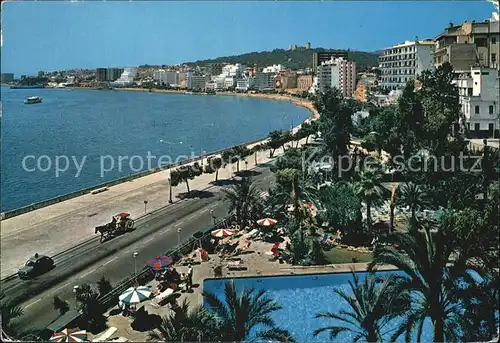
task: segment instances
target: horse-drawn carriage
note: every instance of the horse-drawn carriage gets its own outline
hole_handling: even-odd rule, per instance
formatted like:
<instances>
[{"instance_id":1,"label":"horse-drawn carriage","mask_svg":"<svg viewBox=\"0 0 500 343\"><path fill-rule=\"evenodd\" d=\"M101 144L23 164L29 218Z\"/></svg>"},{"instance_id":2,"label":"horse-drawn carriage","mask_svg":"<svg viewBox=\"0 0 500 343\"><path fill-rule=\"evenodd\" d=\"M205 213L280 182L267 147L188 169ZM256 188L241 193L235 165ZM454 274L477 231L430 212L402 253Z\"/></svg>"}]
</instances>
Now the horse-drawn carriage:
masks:
<instances>
[{"instance_id":1,"label":"horse-drawn carriage","mask_svg":"<svg viewBox=\"0 0 500 343\"><path fill-rule=\"evenodd\" d=\"M96 234L101 233L101 243L105 239L109 238L109 237L124 233L134 228L134 220L130 218L130 214L125 212L120 213L120 214L113 216L111 222L102 226L98 226L94 229Z\"/></svg>"}]
</instances>

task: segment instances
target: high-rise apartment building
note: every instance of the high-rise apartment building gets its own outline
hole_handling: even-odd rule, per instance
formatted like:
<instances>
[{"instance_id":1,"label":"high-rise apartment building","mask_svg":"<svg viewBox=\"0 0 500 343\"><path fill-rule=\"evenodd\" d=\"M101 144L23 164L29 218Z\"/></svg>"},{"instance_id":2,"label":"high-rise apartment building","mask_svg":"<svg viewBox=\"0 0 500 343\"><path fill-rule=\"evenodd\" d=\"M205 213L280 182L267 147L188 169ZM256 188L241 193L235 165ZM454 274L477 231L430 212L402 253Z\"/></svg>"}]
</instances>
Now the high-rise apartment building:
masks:
<instances>
[{"instance_id":1,"label":"high-rise apartment building","mask_svg":"<svg viewBox=\"0 0 500 343\"><path fill-rule=\"evenodd\" d=\"M174 70L168 70L158 69L160 70L156 70L153 74L153 79L161 84L168 85L173 86L171 85L176 85L180 84L179 77L179 72L178 72Z\"/></svg>"},{"instance_id":2,"label":"high-rise apartment building","mask_svg":"<svg viewBox=\"0 0 500 343\"><path fill-rule=\"evenodd\" d=\"M346 51L337 51L333 52L314 52L312 58L312 71L314 75L317 71L317 67L321 65L322 63L330 60L333 58L343 58L344 60L348 60L348 52Z\"/></svg>"},{"instance_id":3,"label":"high-rise apartment building","mask_svg":"<svg viewBox=\"0 0 500 343\"><path fill-rule=\"evenodd\" d=\"M352 97L354 93L356 85L356 63L348 61L340 57L322 63L317 69L317 89L321 92L325 92L328 88L338 88L344 97Z\"/></svg>"},{"instance_id":4,"label":"high-rise apartment building","mask_svg":"<svg viewBox=\"0 0 500 343\"><path fill-rule=\"evenodd\" d=\"M415 41L409 41L384 49L379 59L380 61L381 78L380 87L390 90L394 90L403 89L408 81L413 80L425 70L434 69L434 50L435 44L433 40L417 40Z\"/></svg>"},{"instance_id":5,"label":"high-rise apartment building","mask_svg":"<svg viewBox=\"0 0 500 343\"><path fill-rule=\"evenodd\" d=\"M96 81L100 82L104 82L107 81L107 68L97 68L96 71Z\"/></svg>"},{"instance_id":6,"label":"high-rise apartment building","mask_svg":"<svg viewBox=\"0 0 500 343\"><path fill-rule=\"evenodd\" d=\"M122 68L107 68L106 73L106 81L110 81L111 82L116 80L120 78L120 77L124 71L124 69Z\"/></svg>"}]
</instances>

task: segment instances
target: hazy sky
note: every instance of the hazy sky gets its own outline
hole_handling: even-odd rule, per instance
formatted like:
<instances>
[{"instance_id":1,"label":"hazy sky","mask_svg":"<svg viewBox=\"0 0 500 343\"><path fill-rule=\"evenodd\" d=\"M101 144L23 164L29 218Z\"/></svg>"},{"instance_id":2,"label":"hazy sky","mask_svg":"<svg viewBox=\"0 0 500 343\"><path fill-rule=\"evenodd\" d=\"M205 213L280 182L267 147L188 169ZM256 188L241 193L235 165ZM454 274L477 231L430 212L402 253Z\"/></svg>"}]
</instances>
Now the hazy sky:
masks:
<instances>
[{"instance_id":1,"label":"hazy sky","mask_svg":"<svg viewBox=\"0 0 500 343\"><path fill-rule=\"evenodd\" d=\"M16 74L33 74L40 70L50 70L115 66L135 66L141 64L173 64L207 58L280 48L287 48L292 44L303 45L309 41L313 47L338 48L373 51L407 40L412 40L417 36L421 38L432 38L444 30L450 21L457 23L467 20L483 20L489 18L493 9L492 5L483 0L469 1L450 1L408 1L392 2L388 1L280 2L232 2L224 1L214 2L204 1L182 2L110 1L46 2L2 2L2 14L3 46L2 51L2 72L12 72Z\"/></svg>"}]
</instances>

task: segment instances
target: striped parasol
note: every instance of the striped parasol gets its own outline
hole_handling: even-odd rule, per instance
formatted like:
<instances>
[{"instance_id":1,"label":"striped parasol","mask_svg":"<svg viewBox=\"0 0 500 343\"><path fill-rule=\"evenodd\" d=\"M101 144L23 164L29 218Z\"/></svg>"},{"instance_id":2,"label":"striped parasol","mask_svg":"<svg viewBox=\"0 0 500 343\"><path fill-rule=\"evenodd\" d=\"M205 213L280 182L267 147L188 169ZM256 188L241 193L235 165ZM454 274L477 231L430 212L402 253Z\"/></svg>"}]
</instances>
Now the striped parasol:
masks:
<instances>
[{"instance_id":1,"label":"striped parasol","mask_svg":"<svg viewBox=\"0 0 500 343\"><path fill-rule=\"evenodd\" d=\"M269 218L264 218L257 221L257 224L261 226L271 226L277 224L277 220Z\"/></svg>"},{"instance_id":2,"label":"striped parasol","mask_svg":"<svg viewBox=\"0 0 500 343\"><path fill-rule=\"evenodd\" d=\"M87 335L86 330L81 330L78 328L74 329L70 329L66 328L60 332L54 333L50 339L51 342L79 342L86 341L87 339Z\"/></svg>"},{"instance_id":3,"label":"striped parasol","mask_svg":"<svg viewBox=\"0 0 500 343\"><path fill-rule=\"evenodd\" d=\"M218 229L211 232L211 234L212 236L220 238L224 237L228 237L233 235L237 232L236 231L228 229Z\"/></svg>"},{"instance_id":4,"label":"striped parasol","mask_svg":"<svg viewBox=\"0 0 500 343\"><path fill-rule=\"evenodd\" d=\"M149 298L151 294L151 290L147 287L143 286L138 286L140 287L132 287L128 289L122 294L119 297L119 301L120 301L126 304L136 304L148 299Z\"/></svg>"},{"instance_id":5,"label":"striped parasol","mask_svg":"<svg viewBox=\"0 0 500 343\"><path fill-rule=\"evenodd\" d=\"M171 257L167 256L156 256L156 257L152 259L145 262L148 266L155 270L161 270L167 268L168 266L169 265L173 263L173 259Z\"/></svg>"}]
</instances>

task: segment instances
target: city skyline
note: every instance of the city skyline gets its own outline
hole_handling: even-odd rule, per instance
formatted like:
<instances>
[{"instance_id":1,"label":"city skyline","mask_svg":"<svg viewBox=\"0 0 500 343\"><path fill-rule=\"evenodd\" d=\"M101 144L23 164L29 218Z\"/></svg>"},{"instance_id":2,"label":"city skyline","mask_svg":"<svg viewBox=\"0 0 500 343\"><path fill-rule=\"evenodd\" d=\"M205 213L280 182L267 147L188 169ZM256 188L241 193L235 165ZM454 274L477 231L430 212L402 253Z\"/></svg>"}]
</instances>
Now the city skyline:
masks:
<instances>
[{"instance_id":1,"label":"city skyline","mask_svg":"<svg viewBox=\"0 0 500 343\"><path fill-rule=\"evenodd\" d=\"M160 64L172 65L204 59L279 48L285 49L294 44L301 46L310 41L313 47L370 51L378 51L386 47L406 40L432 38L442 32L449 22L478 21L489 18L493 7L489 2L481 1L415 2L318 2L314 3L280 2L240 2L236 3L218 2L204 3L150 2L20 2L3 4L2 19L3 33L2 60L3 72L32 75L39 70L60 70L77 68L90 69L103 66L135 66L143 64Z\"/></svg>"}]
</instances>

